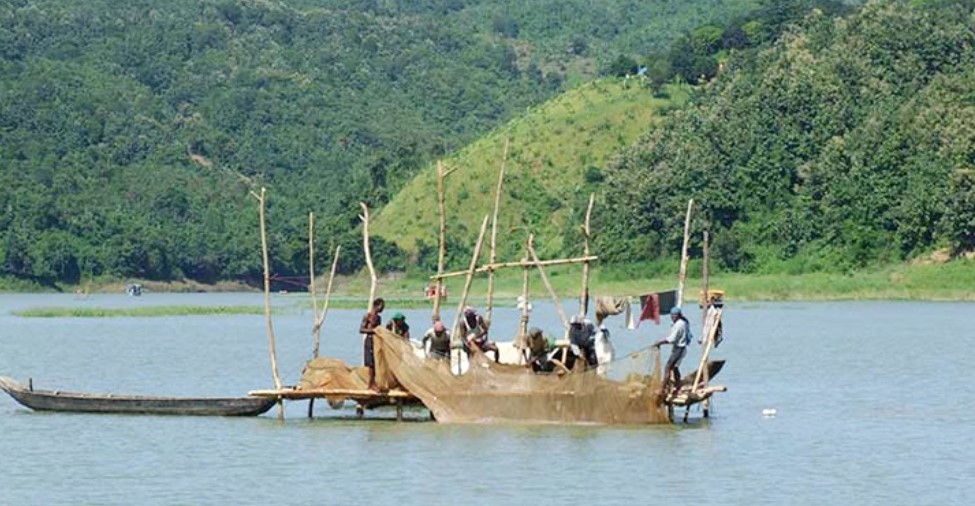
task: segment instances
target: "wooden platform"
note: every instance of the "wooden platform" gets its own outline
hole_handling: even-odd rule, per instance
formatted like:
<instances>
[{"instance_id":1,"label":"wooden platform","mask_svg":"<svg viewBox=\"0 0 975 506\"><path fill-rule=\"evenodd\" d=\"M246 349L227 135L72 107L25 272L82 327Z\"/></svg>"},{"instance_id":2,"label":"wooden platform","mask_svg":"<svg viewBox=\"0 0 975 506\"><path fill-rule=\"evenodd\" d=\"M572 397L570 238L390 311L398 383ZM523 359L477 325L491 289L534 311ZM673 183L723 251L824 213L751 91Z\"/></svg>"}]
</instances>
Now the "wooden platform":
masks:
<instances>
[{"instance_id":1,"label":"wooden platform","mask_svg":"<svg viewBox=\"0 0 975 506\"><path fill-rule=\"evenodd\" d=\"M255 397L291 400L334 399L350 400L357 403L356 411L359 416L363 415L365 409L372 409L385 406L395 406L397 420L402 420L402 408L406 405L422 405L421 401L415 396L403 390L395 389L385 392L378 392L367 389L363 390L353 389L307 389L283 388L277 389L254 390L247 393Z\"/></svg>"}]
</instances>

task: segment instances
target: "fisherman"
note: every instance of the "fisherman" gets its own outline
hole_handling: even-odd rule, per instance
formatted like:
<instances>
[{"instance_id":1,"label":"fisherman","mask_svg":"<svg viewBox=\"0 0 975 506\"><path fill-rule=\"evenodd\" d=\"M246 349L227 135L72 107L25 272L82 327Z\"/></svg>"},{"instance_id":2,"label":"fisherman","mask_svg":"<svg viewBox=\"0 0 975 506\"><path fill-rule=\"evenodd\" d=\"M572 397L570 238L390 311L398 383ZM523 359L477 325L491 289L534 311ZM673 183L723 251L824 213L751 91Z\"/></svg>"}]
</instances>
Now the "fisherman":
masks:
<instances>
[{"instance_id":1,"label":"fisherman","mask_svg":"<svg viewBox=\"0 0 975 506\"><path fill-rule=\"evenodd\" d=\"M468 306L463 309L463 317L461 320L461 333L465 336L468 346L476 346L481 352L486 354L489 351L493 351L495 355L495 362L498 363L500 353L496 344L488 339L489 322L479 315L473 307Z\"/></svg>"},{"instance_id":2,"label":"fisherman","mask_svg":"<svg viewBox=\"0 0 975 506\"><path fill-rule=\"evenodd\" d=\"M551 372L553 368L553 364L549 361L548 354L552 347L550 342L544 336L542 330L536 327L532 327L528 332L526 340L526 347L524 351L526 357L526 361L533 372L537 373L542 372Z\"/></svg>"},{"instance_id":3,"label":"fisherman","mask_svg":"<svg viewBox=\"0 0 975 506\"><path fill-rule=\"evenodd\" d=\"M410 328L406 321L405 314L398 312L393 315L391 320L386 325L387 330L408 341L410 340Z\"/></svg>"},{"instance_id":4,"label":"fisherman","mask_svg":"<svg viewBox=\"0 0 975 506\"><path fill-rule=\"evenodd\" d=\"M664 377L664 392L670 387L671 393L675 393L680 389L681 379L679 365L686 354L687 348L693 338L688 321L683 315L680 307L675 306L670 309L672 324L669 335L665 338L652 345L657 348L666 343L672 344L672 351L665 368Z\"/></svg>"},{"instance_id":5,"label":"fisherman","mask_svg":"<svg viewBox=\"0 0 975 506\"><path fill-rule=\"evenodd\" d=\"M595 327L591 321L587 320L582 315L574 315L570 321L569 338L570 343L575 346L580 350L580 355L585 359L586 363L589 367L594 367L598 366L598 361L595 349L595 340L596 332Z\"/></svg>"},{"instance_id":6,"label":"fisherman","mask_svg":"<svg viewBox=\"0 0 975 506\"><path fill-rule=\"evenodd\" d=\"M376 381L374 346L374 339L375 329L381 326L381 314L385 307L385 303L383 298L376 298L373 301L371 310L364 316L360 325L360 332L363 336L364 362L364 366L368 369L369 385L369 389L379 391Z\"/></svg>"},{"instance_id":7,"label":"fisherman","mask_svg":"<svg viewBox=\"0 0 975 506\"><path fill-rule=\"evenodd\" d=\"M430 341L429 356L437 360L449 360L451 343L450 334L443 323L438 320L434 324L424 335L422 339L423 349L425 350L427 345L427 341Z\"/></svg>"}]
</instances>

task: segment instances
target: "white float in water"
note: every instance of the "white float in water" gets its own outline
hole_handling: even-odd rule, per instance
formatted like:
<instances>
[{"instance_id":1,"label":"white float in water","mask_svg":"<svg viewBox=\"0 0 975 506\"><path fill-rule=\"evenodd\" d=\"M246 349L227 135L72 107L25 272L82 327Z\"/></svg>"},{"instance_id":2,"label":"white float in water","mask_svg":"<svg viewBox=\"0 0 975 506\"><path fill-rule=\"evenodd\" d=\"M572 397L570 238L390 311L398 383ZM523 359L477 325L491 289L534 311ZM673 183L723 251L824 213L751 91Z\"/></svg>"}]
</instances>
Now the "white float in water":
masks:
<instances>
[{"instance_id":1,"label":"white float in water","mask_svg":"<svg viewBox=\"0 0 975 506\"><path fill-rule=\"evenodd\" d=\"M777 414L777 410L774 408L766 408L762 410L762 415L765 417L775 417Z\"/></svg>"}]
</instances>

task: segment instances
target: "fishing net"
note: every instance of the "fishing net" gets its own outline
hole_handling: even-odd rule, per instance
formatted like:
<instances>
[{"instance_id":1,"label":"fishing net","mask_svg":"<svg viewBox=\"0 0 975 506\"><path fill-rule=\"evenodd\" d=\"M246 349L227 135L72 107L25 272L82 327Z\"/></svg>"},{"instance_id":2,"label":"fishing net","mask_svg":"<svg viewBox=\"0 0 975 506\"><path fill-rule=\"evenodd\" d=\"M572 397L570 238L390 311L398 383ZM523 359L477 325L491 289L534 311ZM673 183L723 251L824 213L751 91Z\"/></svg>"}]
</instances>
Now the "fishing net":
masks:
<instances>
[{"instance_id":1,"label":"fishing net","mask_svg":"<svg viewBox=\"0 0 975 506\"><path fill-rule=\"evenodd\" d=\"M322 357L311 360L306 364L297 388L303 390L323 389L328 390L364 390L368 388L368 370L364 367L351 368L342 360L331 358ZM345 399L344 395L325 397L331 404L338 405Z\"/></svg>"},{"instance_id":2,"label":"fishing net","mask_svg":"<svg viewBox=\"0 0 975 506\"><path fill-rule=\"evenodd\" d=\"M606 365L604 376L595 370L564 372L560 374L536 374L524 366L497 364L478 351L471 356L467 370L456 376L451 370L450 362L424 358L417 355L410 344L384 329L376 329L377 377L390 377L423 402L440 422L482 423L501 422L631 424L664 423L668 421L667 412L661 401L661 374L660 351L652 347Z\"/></svg>"}]
</instances>

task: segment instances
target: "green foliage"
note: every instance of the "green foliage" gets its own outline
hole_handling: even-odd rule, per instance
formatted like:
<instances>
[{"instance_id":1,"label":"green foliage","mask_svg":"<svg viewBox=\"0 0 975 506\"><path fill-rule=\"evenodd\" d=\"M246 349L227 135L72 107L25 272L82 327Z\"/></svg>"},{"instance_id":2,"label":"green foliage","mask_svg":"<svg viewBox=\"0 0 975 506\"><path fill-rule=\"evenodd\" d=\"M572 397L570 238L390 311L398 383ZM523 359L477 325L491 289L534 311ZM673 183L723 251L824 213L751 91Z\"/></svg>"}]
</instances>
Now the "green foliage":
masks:
<instances>
[{"instance_id":1,"label":"green foliage","mask_svg":"<svg viewBox=\"0 0 975 506\"><path fill-rule=\"evenodd\" d=\"M695 249L705 228L713 233L712 257L725 269L749 272L851 271L871 264L900 261L948 243L958 250L971 247L971 186L967 173L975 148L970 134L975 123L975 32L969 22L973 7L954 4L924 8L878 2L869 4L859 13L843 18L813 12L770 46L738 53L729 58L729 73L703 88L691 106L668 118L606 170L609 212L600 213L600 249L613 261L636 261L679 251L684 211L688 198L696 200ZM774 8L767 24L783 24L788 15Z\"/></svg>"},{"instance_id":2,"label":"green foliage","mask_svg":"<svg viewBox=\"0 0 975 506\"><path fill-rule=\"evenodd\" d=\"M943 219L944 234L955 251L970 251L975 250L975 177L970 169L963 172L956 172L952 177L949 189L949 194Z\"/></svg>"},{"instance_id":3,"label":"green foliage","mask_svg":"<svg viewBox=\"0 0 975 506\"><path fill-rule=\"evenodd\" d=\"M623 77L629 75L635 75L637 72L637 63L635 59L625 55L619 55L616 59L612 61L603 74L618 77Z\"/></svg>"},{"instance_id":4,"label":"green foliage","mask_svg":"<svg viewBox=\"0 0 975 506\"><path fill-rule=\"evenodd\" d=\"M0 3L0 231L0 275L39 285L83 282L94 277L261 281L256 205L247 194L263 185L269 189L268 226L274 277L293 278L307 274L307 213L317 214L316 250L324 261L338 243L343 244L342 272L351 272L363 267L357 216L359 201L379 208L433 158L450 153L558 92L566 79L589 80L609 54L639 54L667 44L680 31L707 22L711 16L736 15L755 5L755 0L702 0L671 5L654 2L559 0L514 3L500 0L297 0L291 3L221 0L149 2L42 0ZM392 244L378 242L374 247L381 269L402 269L408 259Z\"/></svg>"}]
</instances>

